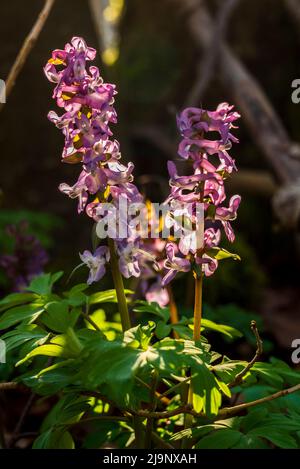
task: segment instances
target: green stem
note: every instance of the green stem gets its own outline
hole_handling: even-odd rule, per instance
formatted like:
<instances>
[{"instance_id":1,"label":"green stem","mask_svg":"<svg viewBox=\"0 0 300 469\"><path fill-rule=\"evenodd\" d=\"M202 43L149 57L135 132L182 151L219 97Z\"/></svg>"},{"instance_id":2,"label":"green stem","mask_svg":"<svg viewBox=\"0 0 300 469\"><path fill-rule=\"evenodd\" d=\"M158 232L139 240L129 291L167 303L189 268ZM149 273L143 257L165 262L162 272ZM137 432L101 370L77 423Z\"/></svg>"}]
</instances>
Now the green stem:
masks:
<instances>
[{"instance_id":1,"label":"green stem","mask_svg":"<svg viewBox=\"0 0 300 469\"><path fill-rule=\"evenodd\" d=\"M200 276L195 278L195 291L194 312L194 328L193 337L195 342L200 341L201 331L202 309L202 297L203 277L203 273L201 272Z\"/></svg>"},{"instance_id":2,"label":"green stem","mask_svg":"<svg viewBox=\"0 0 300 469\"><path fill-rule=\"evenodd\" d=\"M133 423L135 435L135 445L136 449L144 449L145 446L144 442L144 438L145 436L143 423L144 417L139 416L134 414L133 419Z\"/></svg>"},{"instance_id":3,"label":"green stem","mask_svg":"<svg viewBox=\"0 0 300 469\"><path fill-rule=\"evenodd\" d=\"M153 411L152 412L156 410L157 402L156 393L156 389L158 382L158 374L156 370L154 370L151 382L150 391L150 404L149 411ZM151 444L153 428L153 419L149 417L147 420L145 436L145 449L151 449Z\"/></svg>"},{"instance_id":4,"label":"green stem","mask_svg":"<svg viewBox=\"0 0 300 469\"><path fill-rule=\"evenodd\" d=\"M169 304L170 316L170 320L171 324L177 324L179 321L177 306L175 301L172 288L169 283L169 286L168 284L167 289L169 297ZM172 334L175 339L177 339L180 337L179 336L174 329Z\"/></svg>"},{"instance_id":5,"label":"green stem","mask_svg":"<svg viewBox=\"0 0 300 469\"><path fill-rule=\"evenodd\" d=\"M184 416L184 429L188 429L192 427L193 421L193 415L186 413ZM192 386L191 383L188 387L187 392L187 396L186 403L189 404L193 405L193 393ZM188 438L183 438L181 446L182 449L188 449L189 447L190 442Z\"/></svg>"},{"instance_id":6,"label":"green stem","mask_svg":"<svg viewBox=\"0 0 300 469\"><path fill-rule=\"evenodd\" d=\"M123 280L121 273L120 273L117 255L116 253L115 244L113 240L109 238L108 240L108 244L110 252L110 262L112 274L118 302L119 311L121 318L122 328L123 332L131 328L131 323L128 310L126 296L125 296ZM135 442L137 448L143 448L143 423L142 425L143 419L139 416L134 416L133 421L135 436Z\"/></svg>"},{"instance_id":7,"label":"green stem","mask_svg":"<svg viewBox=\"0 0 300 469\"><path fill-rule=\"evenodd\" d=\"M118 301L119 313L120 313L123 332L131 328L131 323L128 310L126 296L125 296L123 280L122 276L119 269L118 261L114 242L112 239L108 239L108 243L110 251L110 262L113 279Z\"/></svg>"},{"instance_id":8,"label":"green stem","mask_svg":"<svg viewBox=\"0 0 300 469\"><path fill-rule=\"evenodd\" d=\"M202 301L203 279L203 273L201 272L200 276L195 276L195 290L194 313L194 324L193 337L196 344L199 340L200 342L201 334L202 307ZM193 421L193 416L187 413L184 418L184 428L187 429L192 427ZM190 383L188 391L187 403L193 407L193 394L192 383ZM189 442L188 438L184 438L182 442L182 448L185 449L189 447Z\"/></svg>"},{"instance_id":9,"label":"green stem","mask_svg":"<svg viewBox=\"0 0 300 469\"><path fill-rule=\"evenodd\" d=\"M166 397L170 394L176 391L186 385L191 379L191 377L187 377L182 381L171 387L163 393L160 396L160 398Z\"/></svg>"}]
</instances>

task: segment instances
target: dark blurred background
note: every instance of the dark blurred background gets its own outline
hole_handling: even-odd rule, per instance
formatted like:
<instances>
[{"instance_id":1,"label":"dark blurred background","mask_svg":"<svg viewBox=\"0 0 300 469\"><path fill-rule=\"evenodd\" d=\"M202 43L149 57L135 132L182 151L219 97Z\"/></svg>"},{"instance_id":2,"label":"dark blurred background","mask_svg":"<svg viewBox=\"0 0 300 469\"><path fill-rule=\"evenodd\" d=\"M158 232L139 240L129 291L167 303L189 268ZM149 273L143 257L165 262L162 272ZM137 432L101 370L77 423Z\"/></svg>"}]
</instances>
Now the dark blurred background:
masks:
<instances>
[{"instance_id":1,"label":"dark blurred background","mask_svg":"<svg viewBox=\"0 0 300 469\"><path fill-rule=\"evenodd\" d=\"M285 217L273 202L279 191L281 208L299 212L299 150L296 142L300 140L300 106L291 101L291 82L300 76L300 22L293 9L298 2L278 0L240 0L224 15L222 28L222 9L225 1L176 0L56 0L50 15L0 115L1 174L0 237L2 254L12 249L10 240L4 230L6 225L25 219L48 253L49 259L46 270L64 270L68 275L79 262L77 253L91 248L91 220L83 214L77 216L76 203L61 194L57 188L60 182L75 183L79 167L60 163L63 135L46 119L49 109L58 110L51 98L52 88L43 75L43 67L54 48L61 48L74 36L82 36L88 44L99 50L97 63L105 80L116 83L119 94L115 100L120 123L113 128L116 138L120 140L123 158L136 164L135 178L141 189L154 201L162 201L168 190L167 160L175 157L179 137L176 127L176 115L187 103L213 110L222 101L233 103L241 114L237 135L241 142L231 150L240 171L227 185L228 191L242 194L242 203L235 226L237 239L234 250L242 256L242 262L224 261L214 278L207 280L205 287L205 299L209 308L222 308L221 315L230 306L229 314L237 316L246 311L262 315L266 329L283 349L288 349L292 339L300 335L299 274L299 228L298 217L291 223L290 211ZM1 2L0 51L0 78L5 79L24 40L43 6L43 0L10 0ZM265 115L251 94L253 90L245 79L235 80L236 69L230 66L224 47L225 40L231 52L262 91L259 100L268 99L272 109ZM199 20L204 11L217 26L213 26L208 46L197 34L205 29ZM176 294L179 304L185 303L186 287L177 281ZM204 92L192 97L192 92L207 74L207 81ZM8 292L10 285L2 268L1 287L3 293ZM281 174L281 167L289 166L290 160L292 169L290 178ZM273 143L272 136L282 142L282 150L277 145L272 156ZM281 139L277 125L286 132ZM274 112L275 123L266 118ZM277 152L284 162L278 164ZM294 195L287 192L291 186ZM208 58L215 53L214 61Z\"/></svg>"}]
</instances>

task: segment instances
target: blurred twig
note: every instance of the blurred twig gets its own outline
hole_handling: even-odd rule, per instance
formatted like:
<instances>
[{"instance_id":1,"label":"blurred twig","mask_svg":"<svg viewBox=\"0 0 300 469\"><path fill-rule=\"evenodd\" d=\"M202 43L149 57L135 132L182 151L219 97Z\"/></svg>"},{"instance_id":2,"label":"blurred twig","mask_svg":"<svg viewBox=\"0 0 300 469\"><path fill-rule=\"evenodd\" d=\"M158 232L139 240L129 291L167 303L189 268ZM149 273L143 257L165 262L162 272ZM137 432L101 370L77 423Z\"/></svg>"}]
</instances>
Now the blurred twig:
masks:
<instances>
[{"instance_id":1,"label":"blurred twig","mask_svg":"<svg viewBox=\"0 0 300 469\"><path fill-rule=\"evenodd\" d=\"M229 387L233 387L241 383L243 378L253 366L257 361L261 355L263 351L263 343L260 337L257 327L256 321L252 320L254 321L251 321L251 329L256 339L256 344L257 348L254 356L251 361L247 363L247 365L243 368L241 372L236 375L234 380L229 384Z\"/></svg>"},{"instance_id":2,"label":"blurred twig","mask_svg":"<svg viewBox=\"0 0 300 469\"><path fill-rule=\"evenodd\" d=\"M294 386L264 397L250 402L248 402L231 407L221 409L216 419L225 419L231 417L252 407L258 405L277 399L284 396L292 394L292 393L300 391L300 383Z\"/></svg>"},{"instance_id":3,"label":"blurred twig","mask_svg":"<svg viewBox=\"0 0 300 469\"><path fill-rule=\"evenodd\" d=\"M285 0L285 4L293 20L298 27L299 29L300 23L300 1L298 0Z\"/></svg>"},{"instance_id":4,"label":"blurred twig","mask_svg":"<svg viewBox=\"0 0 300 469\"><path fill-rule=\"evenodd\" d=\"M31 438L29 439L37 437L39 433L37 432L23 432L25 433L20 433L13 438L12 443L13 444L14 444L21 439L26 438L26 439Z\"/></svg>"},{"instance_id":5,"label":"blurred twig","mask_svg":"<svg viewBox=\"0 0 300 469\"><path fill-rule=\"evenodd\" d=\"M18 383L14 382L3 382L1 383L0 384L0 391L20 389L28 389Z\"/></svg>"},{"instance_id":6,"label":"blurred twig","mask_svg":"<svg viewBox=\"0 0 300 469\"><path fill-rule=\"evenodd\" d=\"M177 150L176 144L167 136L164 130L157 127L153 125L134 125L130 130L133 137L138 138L144 139L152 143L158 148L167 156L172 159L176 156Z\"/></svg>"},{"instance_id":7,"label":"blurred twig","mask_svg":"<svg viewBox=\"0 0 300 469\"><path fill-rule=\"evenodd\" d=\"M230 189L233 193L238 192L245 192L269 198L274 195L278 188L275 180L271 173L267 171L246 169L241 168L238 172L232 174L230 180Z\"/></svg>"},{"instance_id":8,"label":"blurred twig","mask_svg":"<svg viewBox=\"0 0 300 469\"><path fill-rule=\"evenodd\" d=\"M266 171L258 170L240 169L238 172L231 175L231 188L233 192L238 191L244 191L268 197L273 196L278 187L274 178L270 172ZM161 129L153 125L148 127L149 126L140 125L142 126L135 126L132 130L132 136L143 139L159 149L167 158L172 159L176 158L177 152L177 147L173 140L166 135ZM139 185L154 184L154 179L152 175L143 175L138 179ZM162 187L165 187L166 183L165 179L155 175L155 182L159 182Z\"/></svg>"},{"instance_id":9,"label":"blurred twig","mask_svg":"<svg viewBox=\"0 0 300 469\"><path fill-rule=\"evenodd\" d=\"M219 75L226 90L230 92L252 135L253 139L260 148L274 170L278 179L283 183L287 183L297 178L300 173L300 162L295 156L295 145L290 139L279 117L258 82L251 75L227 46L222 42L219 64L220 68ZM187 0L183 2L179 0L167 0L177 4L179 9L185 14L188 26L196 44L200 49L205 50L211 46L212 37L215 31L214 24L203 2L198 0Z\"/></svg>"},{"instance_id":10,"label":"blurred twig","mask_svg":"<svg viewBox=\"0 0 300 469\"><path fill-rule=\"evenodd\" d=\"M25 40L20 51L19 52L15 61L5 82L6 86L6 100L11 92L15 84L16 80L26 61L32 49L36 43L39 36L54 4L55 0L45 0L43 8L40 13L33 27L28 35ZM4 104L0 104L0 112L4 105Z\"/></svg>"},{"instance_id":11,"label":"blurred twig","mask_svg":"<svg viewBox=\"0 0 300 469\"><path fill-rule=\"evenodd\" d=\"M18 421L15 427L12 435L10 441L10 445L8 446L13 446L15 442L19 439L19 435L23 426L25 420L32 406L35 397L35 393L33 392L32 391L22 411Z\"/></svg>"},{"instance_id":12,"label":"blurred twig","mask_svg":"<svg viewBox=\"0 0 300 469\"><path fill-rule=\"evenodd\" d=\"M222 41L225 39L230 19L234 11L240 0L222 0L222 4L220 8L216 19L213 33L211 43L207 48L197 72L197 81L187 97L185 105L187 106L194 105L200 101L207 87L213 76L221 51Z\"/></svg>"},{"instance_id":13,"label":"blurred twig","mask_svg":"<svg viewBox=\"0 0 300 469\"><path fill-rule=\"evenodd\" d=\"M29 397L22 411L18 421L15 427L13 434L15 435L19 434L22 428L24 422L28 413L29 412L32 405L35 397L35 393L32 392Z\"/></svg>"}]
</instances>

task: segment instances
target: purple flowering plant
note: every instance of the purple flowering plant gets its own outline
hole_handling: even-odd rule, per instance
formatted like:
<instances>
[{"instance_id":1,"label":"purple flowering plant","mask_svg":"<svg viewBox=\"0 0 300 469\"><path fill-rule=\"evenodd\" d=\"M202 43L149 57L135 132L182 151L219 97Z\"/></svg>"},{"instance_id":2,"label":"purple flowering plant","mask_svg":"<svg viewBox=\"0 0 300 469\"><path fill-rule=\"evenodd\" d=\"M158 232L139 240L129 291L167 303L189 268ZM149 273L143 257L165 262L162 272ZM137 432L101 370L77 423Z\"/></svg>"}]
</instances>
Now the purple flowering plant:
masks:
<instances>
[{"instance_id":1,"label":"purple flowering plant","mask_svg":"<svg viewBox=\"0 0 300 469\"><path fill-rule=\"evenodd\" d=\"M0 254L0 266L7 276L11 284L12 290L17 292L22 290L27 287L31 280L44 272L44 267L48 261L48 256L46 251L43 247L38 239L33 235L28 233L28 224L25 220L18 224L12 225L8 225L5 230L7 235L14 241L13 252L8 254Z\"/></svg>"},{"instance_id":2,"label":"purple flowering plant","mask_svg":"<svg viewBox=\"0 0 300 469\"><path fill-rule=\"evenodd\" d=\"M89 447L91 433L96 448L102 446L149 448L197 448L212 447L215 436L221 432L230 447L250 448L253 441L260 447L268 447L275 442L278 447L296 447L296 435L290 434L283 440L255 430L265 424L274 399L298 390L283 387L298 379L298 374L281 363L261 363L257 360L262 352L262 343L254 321L250 324L258 345L255 357L251 361L233 360L214 351L207 338L210 329L233 340L242 335L234 328L202 318L202 290L204 278L213 275L222 259L240 259L220 245L224 236L232 243L235 237L231 222L235 220L241 199L238 194L226 199L225 182L236 169L235 161L229 153L233 143L239 142L233 132L239 115L228 103L220 104L215 111L193 108L188 108L178 115L177 123L181 138L178 150L178 166L173 160L168 163L170 192L164 204L165 217L147 218L152 209L134 183L133 174L134 164L121 161L120 144L113 137L111 126L118 121L114 105L116 86L104 82L97 67L90 65L97 52L76 36L61 50L54 50L44 69L46 77L54 86L53 97L61 111L60 116L51 110L48 117L64 135L63 163L80 165L77 181L71 184L62 182L58 190L77 201L78 215L85 213L96 227L97 247L79 254L81 264L89 269L86 282L62 291L56 286L62 272L29 278L46 261L38 246L33 242L36 263L28 265L29 284L22 293L13 293L0 301L0 329L9 354L13 351L19 373L16 380L45 398L56 396L56 403L47 416L32 448L64 448ZM194 278L194 317L186 317L175 301L172 286L180 276ZM250 400L248 391L253 383L262 386L266 395L260 399ZM101 288L103 277L109 270L112 274L113 288L108 291ZM268 382L272 377L283 393L273 395ZM15 258L5 258L0 261L14 272ZM104 221L115 221L115 226L101 236ZM282 416L280 404L276 412L290 424L288 431L293 432L290 414ZM117 315L113 316L105 309L108 303L116 306ZM133 290L124 289L124 277ZM172 231L165 237L165 229L171 227ZM185 170L178 171L179 161ZM140 230L144 218L148 223ZM132 208L139 208L139 217ZM258 417L255 408L261 405ZM78 426L84 442L79 437Z\"/></svg>"}]
</instances>

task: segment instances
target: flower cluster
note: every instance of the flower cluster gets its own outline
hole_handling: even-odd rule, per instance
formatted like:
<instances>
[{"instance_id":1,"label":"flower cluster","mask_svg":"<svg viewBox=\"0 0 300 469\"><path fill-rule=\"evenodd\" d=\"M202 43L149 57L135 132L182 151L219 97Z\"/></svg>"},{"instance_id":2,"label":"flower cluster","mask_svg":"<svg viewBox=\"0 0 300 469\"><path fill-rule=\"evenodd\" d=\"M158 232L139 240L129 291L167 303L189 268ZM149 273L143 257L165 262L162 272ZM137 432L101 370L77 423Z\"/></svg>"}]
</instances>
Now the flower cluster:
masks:
<instances>
[{"instance_id":1,"label":"flower cluster","mask_svg":"<svg viewBox=\"0 0 300 469\"><path fill-rule=\"evenodd\" d=\"M48 261L48 256L40 242L35 236L28 233L28 222L23 221L17 225L11 225L7 226L5 231L9 237L13 239L14 243L13 253L9 254L2 254L0 257L0 266L4 269L7 276L12 283L13 291L22 291L30 282L34 277L40 275L43 271L43 267Z\"/></svg>"},{"instance_id":2,"label":"flower cluster","mask_svg":"<svg viewBox=\"0 0 300 469\"><path fill-rule=\"evenodd\" d=\"M65 183L60 184L59 190L71 198L78 198L78 212L84 212L97 222L100 218L104 216L103 207L106 202L110 202L118 209L121 199L126 200L127 204L142 202L142 197L137 188L132 182L134 165L130 163L126 166L120 162L120 147L118 141L112 138L113 134L109 124L117 122L117 115L113 105L116 92L115 85L104 83L97 67L91 65L87 71L87 63L95 58L96 53L95 49L88 47L82 38L75 37L61 50L54 50L50 59L44 69L47 79L56 84L53 94L58 106L64 109L64 113L60 117L52 110L47 117L64 133L65 143L62 155L62 161L68 163L81 163L82 169L76 183L71 186ZM128 225L129 232L128 237L124 239L115 238L120 270L126 278L140 275L140 259L142 255L139 244L139 240ZM109 250L106 246L101 246L93 253L86 251L80 255L81 259L90 269L88 284L98 280L105 274L105 266L110 257Z\"/></svg>"},{"instance_id":3,"label":"flower cluster","mask_svg":"<svg viewBox=\"0 0 300 469\"><path fill-rule=\"evenodd\" d=\"M231 129L235 128L234 123L240 116L226 103L221 103L214 112L196 108L187 108L177 117L177 122L182 138L178 150L178 154L191 168L191 175L179 176L175 163L170 161L168 164L171 192L166 202L172 207L168 217L172 220L175 227L178 216L183 215L188 219L189 223L178 243L169 242L166 247L166 259L164 265L166 272L162 282L164 286L171 281L179 271L186 272L192 269L196 274L202 272L207 276L212 275L218 267L218 260L231 254L219 247L222 227L230 242L234 242L235 236L230 222L236 218L241 198L238 194L231 197L228 206L223 205L226 198L224 181L229 174L236 170L235 162L228 153L233 143L238 142L237 138L231 133ZM200 247L197 236L197 217L196 208L200 203L203 211L202 222L203 239Z\"/></svg>"},{"instance_id":4,"label":"flower cluster","mask_svg":"<svg viewBox=\"0 0 300 469\"><path fill-rule=\"evenodd\" d=\"M164 254L167 241L159 238L149 238L143 241L143 250L148 253L148 256L143 255L143 260L141 272L141 291L145 298L150 303L154 302L158 304L162 307L166 306L170 300L168 290L162 286L162 274L164 267ZM156 262L152 262L154 258Z\"/></svg>"}]
</instances>

